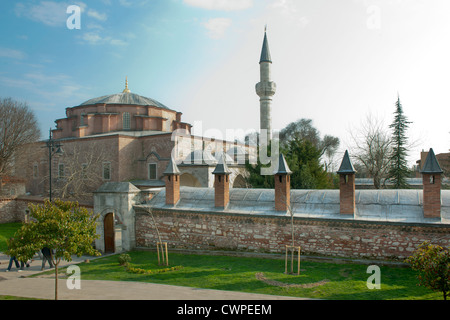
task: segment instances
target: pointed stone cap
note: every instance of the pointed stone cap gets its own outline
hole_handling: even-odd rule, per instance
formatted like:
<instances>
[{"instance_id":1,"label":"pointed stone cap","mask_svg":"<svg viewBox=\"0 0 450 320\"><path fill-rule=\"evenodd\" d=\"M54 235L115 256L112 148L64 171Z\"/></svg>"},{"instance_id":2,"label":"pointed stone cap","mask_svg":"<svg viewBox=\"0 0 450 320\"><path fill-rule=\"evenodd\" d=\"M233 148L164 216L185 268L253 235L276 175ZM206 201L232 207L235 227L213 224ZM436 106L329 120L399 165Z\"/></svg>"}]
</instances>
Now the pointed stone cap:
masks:
<instances>
[{"instance_id":1,"label":"pointed stone cap","mask_svg":"<svg viewBox=\"0 0 450 320\"><path fill-rule=\"evenodd\" d=\"M283 154L280 153L278 161L278 165L276 170L274 173L275 175L279 174L284 175L288 175L292 174L292 172L288 166L288 165Z\"/></svg>"},{"instance_id":2,"label":"pointed stone cap","mask_svg":"<svg viewBox=\"0 0 450 320\"><path fill-rule=\"evenodd\" d=\"M351 162L349 155L348 150L346 150L340 167L338 171L336 172L339 174L352 174L356 173L356 172Z\"/></svg>"},{"instance_id":3,"label":"pointed stone cap","mask_svg":"<svg viewBox=\"0 0 450 320\"><path fill-rule=\"evenodd\" d=\"M264 62L268 62L272 63L271 58L266 32L265 31L263 45L261 54L260 59L260 63Z\"/></svg>"},{"instance_id":4,"label":"pointed stone cap","mask_svg":"<svg viewBox=\"0 0 450 320\"><path fill-rule=\"evenodd\" d=\"M178 168L178 167L172 157L171 158L168 165L166 169L163 173L163 175L180 175L181 173Z\"/></svg>"},{"instance_id":5,"label":"pointed stone cap","mask_svg":"<svg viewBox=\"0 0 450 320\"><path fill-rule=\"evenodd\" d=\"M226 154L222 153L219 158L218 164L216 165L215 170L211 173L213 174L224 175L228 175L232 172L228 169L228 167L226 163L225 155Z\"/></svg>"},{"instance_id":6,"label":"pointed stone cap","mask_svg":"<svg viewBox=\"0 0 450 320\"><path fill-rule=\"evenodd\" d=\"M421 173L430 174L439 174L443 173L443 171L440 166L434 152L432 148L430 148L429 152L425 161L425 163L422 170L421 169Z\"/></svg>"}]
</instances>

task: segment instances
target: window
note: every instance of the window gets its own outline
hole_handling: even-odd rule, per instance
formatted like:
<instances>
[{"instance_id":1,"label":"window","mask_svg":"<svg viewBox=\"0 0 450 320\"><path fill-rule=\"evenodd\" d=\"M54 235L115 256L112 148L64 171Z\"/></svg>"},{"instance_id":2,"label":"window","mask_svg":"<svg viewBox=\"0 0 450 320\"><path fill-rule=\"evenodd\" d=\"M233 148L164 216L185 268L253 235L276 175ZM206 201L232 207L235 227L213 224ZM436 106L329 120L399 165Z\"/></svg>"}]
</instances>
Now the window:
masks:
<instances>
[{"instance_id":1,"label":"window","mask_svg":"<svg viewBox=\"0 0 450 320\"><path fill-rule=\"evenodd\" d=\"M103 179L106 180L110 180L111 178L111 163L109 162L105 162L104 161L102 170L103 174Z\"/></svg>"},{"instance_id":2,"label":"window","mask_svg":"<svg viewBox=\"0 0 450 320\"><path fill-rule=\"evenodd\" d=\"M149 175L148 173L149 180L156 180L157 178L157 164L155 163L151 163L148 165L148 169Z\"/></svg>"},{"instance_id":3,"label":"window","mask_svg":"<svg viewBox=\"0 0 450 320\"><path fill-rule=\"evenodd\" d=\"M33 178L38 178L39 172L38 168L38 164L34 164L33 169Z\"/></svg>"},{"instance_id":4,"label":"window","mask_svg":"<svg viewBox=\"0 0 450 320\"><path fill-rule=\"evenodd\" d=\"M81 178L83 179L87 179L87 173L88 165L87 163L83 163L82 165L81 163Z\"/></svg>"},{"instance_id":5,"label":"window","mask_svg":"<svg viewBox=\"0 0 450 320\"><path fill-rule=\"evenodd\" d=\"M85 119L86 113L81 113L80 120L80 126L84 126L85 124Z\"/></svg>"},{"instance_id":6,"label":"window","mask_svg":"<svg viewBox=\"0 0 450 320\"><path fill-rule=\"evenodd\" d=\"M131 128L131 126L130 113L126 112L124 112L123 115L123 130L130 130Z\"/></svg>"},{"instance_id":7,"label":"window","mask_svg":"<svg viewBox=\"0 0 450 320\"><path fill-rule=\"evenodd\" d=\"M58 166L58 177L59 179L63 179L65 175L64 170L64 165L63 163L59 163Z\"/></svg>"}]
</instances>

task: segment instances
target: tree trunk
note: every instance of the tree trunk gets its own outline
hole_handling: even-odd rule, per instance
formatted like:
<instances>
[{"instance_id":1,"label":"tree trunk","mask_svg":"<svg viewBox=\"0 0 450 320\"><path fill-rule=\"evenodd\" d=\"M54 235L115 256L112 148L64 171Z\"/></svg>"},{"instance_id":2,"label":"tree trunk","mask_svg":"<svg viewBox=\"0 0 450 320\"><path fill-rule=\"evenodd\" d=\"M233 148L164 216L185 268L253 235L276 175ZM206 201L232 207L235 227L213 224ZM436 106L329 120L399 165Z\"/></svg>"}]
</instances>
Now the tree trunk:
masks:
<instances>
[{"instance_id":1,"label":"tree trunk","mask_svg":"<svg viewBox=\"0 0 450 320\"><path fill-rule=\"evenodd\" d=\"M55 264L55 300L58 300L58 264Z\"/></svg>"}]
</instances>

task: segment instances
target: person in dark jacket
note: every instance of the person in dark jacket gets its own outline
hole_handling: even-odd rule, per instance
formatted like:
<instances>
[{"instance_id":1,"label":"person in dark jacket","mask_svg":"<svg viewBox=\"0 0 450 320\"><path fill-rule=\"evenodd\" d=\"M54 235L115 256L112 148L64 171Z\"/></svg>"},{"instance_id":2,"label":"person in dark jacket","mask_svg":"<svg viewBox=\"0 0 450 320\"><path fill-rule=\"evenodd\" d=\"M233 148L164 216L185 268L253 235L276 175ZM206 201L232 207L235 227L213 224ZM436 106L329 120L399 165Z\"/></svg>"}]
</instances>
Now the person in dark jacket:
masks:
<instances>
[{"instance_id":1,"label":"person in dark jacket","mask_svg":"<svg viewBox=\"0 0 450 320\"><path fill-rule=\"evenodd\" d=\"M9 272L10 271L14 261L15 264L17 269L19 269L20 265L19 266L19 262L16 257L17 256L11 256L10 259L8 267L6 270L6 272ZM11 238L10 237L10 242L11 242L15 239ZM21 271L20 269L19 272Z\"/></svg>"},{"instance_id":2,"label":"person in dark jacket","mask_svg":"<svg viewBox=\"0 0 450 320\"><path fill-rule=\"evenodd\" d=\"M46 247L44 247L41 251L43 255L42 260L42 265L41 270L44 270L45 266L45 262L48 261L49 263L50 268L51 268L55 267L53 266L52 257L52 253L50 249Z\"/></svg>"}]
</instances>

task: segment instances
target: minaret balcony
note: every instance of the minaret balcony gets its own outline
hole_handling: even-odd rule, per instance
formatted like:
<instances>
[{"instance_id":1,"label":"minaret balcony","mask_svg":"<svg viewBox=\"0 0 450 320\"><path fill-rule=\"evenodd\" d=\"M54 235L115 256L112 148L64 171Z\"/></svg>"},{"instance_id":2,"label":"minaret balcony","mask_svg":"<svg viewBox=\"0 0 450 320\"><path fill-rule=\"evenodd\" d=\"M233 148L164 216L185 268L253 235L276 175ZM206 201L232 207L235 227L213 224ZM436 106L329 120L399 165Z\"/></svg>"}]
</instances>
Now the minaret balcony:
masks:
<instances>
[{"instance_id":1,"label":"minaret balcony","mask_svg":"<svg viewBox=\"0 0 450 320\"><path fill-rule=\"evenodd\" d=\"M273 96L275 94L276 90L276 83L271 81L263 81L265 82L260 82L256 84L256 92L258 96L263 97Z\"/></svg>"}]
</instances>

